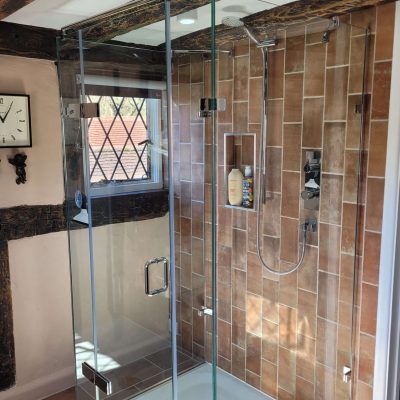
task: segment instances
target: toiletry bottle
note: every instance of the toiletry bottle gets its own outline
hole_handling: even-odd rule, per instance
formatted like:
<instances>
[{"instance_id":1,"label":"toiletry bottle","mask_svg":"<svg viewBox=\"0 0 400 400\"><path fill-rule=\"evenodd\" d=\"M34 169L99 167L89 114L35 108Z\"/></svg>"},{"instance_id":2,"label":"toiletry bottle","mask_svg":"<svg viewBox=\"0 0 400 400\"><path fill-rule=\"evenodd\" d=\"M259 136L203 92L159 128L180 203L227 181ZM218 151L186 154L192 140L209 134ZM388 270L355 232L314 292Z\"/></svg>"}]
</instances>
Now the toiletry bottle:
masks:
<instances>
[{"instance_id":1,"label":"toiletry bottle","mask_svg":"<svg viewBox=\"0 0 400 400\"><path fill-rule=\"evenodd\" d=\"M229 204L233 206L241 206L243 201L243 175L239 169L232 169L228 176L228 196Z\"/></svg>"},{"instance_id":2,"label":"toiletry bottle","mask_svg":"<svg viewBox=\"0 0 400 400\"><path fill-rule=\"evenodd\" d=\"M254 196L254 188L253 175L251 166L246 165L248 166L245 166L245 176L243 180L243 207L248 208L253 208Z\"/></svg>"}]
</instances>

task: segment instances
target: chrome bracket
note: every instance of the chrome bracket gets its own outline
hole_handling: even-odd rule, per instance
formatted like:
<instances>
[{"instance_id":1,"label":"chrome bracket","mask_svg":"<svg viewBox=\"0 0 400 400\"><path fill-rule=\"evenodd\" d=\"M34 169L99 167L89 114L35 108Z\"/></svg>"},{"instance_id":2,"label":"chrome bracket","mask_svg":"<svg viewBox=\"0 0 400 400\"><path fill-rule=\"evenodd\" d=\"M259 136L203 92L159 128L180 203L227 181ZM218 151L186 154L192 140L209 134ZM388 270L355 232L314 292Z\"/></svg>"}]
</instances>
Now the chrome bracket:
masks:
<instances>
[{"instance_id":1,"label":"chrome bracket","mask_svg":"<svg viewBox=\"0 0 400 400\"><path fill-rule=\"evenodd\" d=\"M212 316L213 314L213 310L211 308L204 306L202 306L198 312L198 316L200 316L200 317L205 315Z\"/></svg>"},{"instance_id":2,"label":"chrome bracket","mask_svg":"<svg viewBox=\"0 0 400 400\"><path fill-rule=\"evenodd\" d=\"M87 363L85 361L82 365L82 373L90 382L96 386L103 392L107 395L113 394L112 393L112 382L107 378L103 375L97 371L91 366Z\"/></svg>"},{"instance_id":3,"label":"chrome bracket","mask_svg":"<svg viewBox=\"0 0 400 400\"><path fill-rule=\"evenodd\" d=\"M343 369L343 382L348 383L351 381L351 373L352 371L350 367L346 366L344 366Z\"/></svg>"},{"instance_id":4,"label":"chrome bracket","mask_svg":"<svg viewBox=\"0 0 400 400\"><path fill-rule=\"evenodd\" d=\"M226 109L226 99L222 98L201 98L200 101L199 114L198 114L200 118L208 118L212 116L213 112L218 111L225 111Z\"/></svg>"},{"instance_id":5,"label":"chrome bracket","mask_svg":"<svg viewBox=\"0 0 400 400\"><path fill-rule=\"evenodd\" d=\"M87 119L100 117L100 110L99 103L83 103L79 104L70 104L65 108L64 113L65 117L73 119L78 119L82 118Z\"/></svg>"}]
</instances>

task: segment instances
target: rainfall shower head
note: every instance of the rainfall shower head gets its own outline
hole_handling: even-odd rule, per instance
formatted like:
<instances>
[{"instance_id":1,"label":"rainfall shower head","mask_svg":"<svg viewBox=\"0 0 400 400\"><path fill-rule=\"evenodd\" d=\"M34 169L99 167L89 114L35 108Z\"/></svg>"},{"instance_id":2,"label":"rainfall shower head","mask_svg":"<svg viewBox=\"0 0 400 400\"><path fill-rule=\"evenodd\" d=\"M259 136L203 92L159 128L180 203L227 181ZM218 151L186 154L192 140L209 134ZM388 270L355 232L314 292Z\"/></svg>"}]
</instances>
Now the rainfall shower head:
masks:
<instances>
[{"instance_id":1,"label":"rainfall shower head","mask_svg":"<svg viewBox=\"0 0 400 400\"><path fill-rule=\"evenodd\" d=\"M261 48L268 47L276 45L276 40L274 39L268 39L264 41L260 42L257 38L252 30L248 27L245 24L242 20L237 17L233 16L228 16L223 18L221 22L225 25L231 28L241 28L245 31L247 35L256 45L256 46Z\"/></svg>"},{"instance_id":2,"label":"rainfall shower head","mask_svg":"<svg viewBox=\"0 0 400 400\"><path fill-rule=\"evenodd\" d=\"M221 22L225 25L229 27L235 28L244 27L244 22L242 21L238 18L234 16L227 16L223 18Z\"/></svg>"}]
</instances>

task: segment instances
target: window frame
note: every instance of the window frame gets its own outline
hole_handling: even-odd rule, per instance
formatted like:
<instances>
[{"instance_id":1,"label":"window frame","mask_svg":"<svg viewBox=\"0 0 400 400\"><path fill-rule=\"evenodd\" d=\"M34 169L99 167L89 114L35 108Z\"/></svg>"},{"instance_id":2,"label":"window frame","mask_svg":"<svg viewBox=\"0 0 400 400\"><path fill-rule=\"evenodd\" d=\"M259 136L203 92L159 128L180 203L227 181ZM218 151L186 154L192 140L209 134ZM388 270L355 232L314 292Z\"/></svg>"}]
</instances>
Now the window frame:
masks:
<instances>
[{"instance_id":1,"label":"window frame","mask_svg":"<svg viewBox=\"0 0 400 400\"><path fill-rule=\"evenodd\" d=\"M163 166L162 157L162 106L161 99L153 98L146 98L146 113L149 136L148 139L152 141L148 148L150 159L150 173L151 179L144 181L137 180L117 181L113 181L106 183L91 183L89 178L91 194L95 197L102 197L149 191L159 190L164 187L162 167ZM111 86L117 88L123 87L127 88L165 90L165 82L142 81L134 79L123 78L102 76L89 75L85 77L85 84L96 86ZM90 131L86 125L87 135ZM91 173L85 170L85 174ZM92 95L88 92L88 96Z\"/></svg>"}]
</instances>

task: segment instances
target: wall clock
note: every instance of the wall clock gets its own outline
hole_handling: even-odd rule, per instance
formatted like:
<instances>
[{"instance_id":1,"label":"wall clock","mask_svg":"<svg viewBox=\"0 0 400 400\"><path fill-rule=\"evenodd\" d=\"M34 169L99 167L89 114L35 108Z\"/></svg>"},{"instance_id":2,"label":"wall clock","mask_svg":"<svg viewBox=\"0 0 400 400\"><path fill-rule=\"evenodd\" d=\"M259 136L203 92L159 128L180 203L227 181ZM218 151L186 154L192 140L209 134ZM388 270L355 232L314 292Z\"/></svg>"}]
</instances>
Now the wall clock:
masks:
<instances>
[{"instance_id":1,"label":"wall clock","mask_svg":"<svg viewBox=\"0 0 400 400\"><path fill-rule=\"evenodd\" d=\"M30 99L29 95L13 94L0 94L0 148L28 147L32 147L31 132L30 109Z\"/></svg>"}]
</instances>

